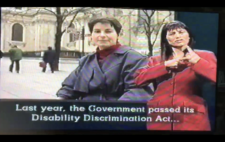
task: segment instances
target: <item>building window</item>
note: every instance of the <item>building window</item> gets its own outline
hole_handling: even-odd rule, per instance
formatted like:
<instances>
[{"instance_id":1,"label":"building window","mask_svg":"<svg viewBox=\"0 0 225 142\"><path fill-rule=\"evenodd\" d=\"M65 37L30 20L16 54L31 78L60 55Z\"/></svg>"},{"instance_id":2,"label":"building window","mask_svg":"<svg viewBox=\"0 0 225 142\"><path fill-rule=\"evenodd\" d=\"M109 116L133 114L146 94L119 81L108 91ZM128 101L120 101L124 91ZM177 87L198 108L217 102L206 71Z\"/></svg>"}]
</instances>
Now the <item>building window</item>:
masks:
<instances>
[{"instance_id":1,"label":"building window","mask_svg":"<svg viewBox=\"0 0 225 142\"><path fill-rule=\"evenodd\" d=\"M12 30L12 41L21 41L22 43L23 39L23 26L21 24L17 23L13 25Z\"/></svg>"}]
</instances>

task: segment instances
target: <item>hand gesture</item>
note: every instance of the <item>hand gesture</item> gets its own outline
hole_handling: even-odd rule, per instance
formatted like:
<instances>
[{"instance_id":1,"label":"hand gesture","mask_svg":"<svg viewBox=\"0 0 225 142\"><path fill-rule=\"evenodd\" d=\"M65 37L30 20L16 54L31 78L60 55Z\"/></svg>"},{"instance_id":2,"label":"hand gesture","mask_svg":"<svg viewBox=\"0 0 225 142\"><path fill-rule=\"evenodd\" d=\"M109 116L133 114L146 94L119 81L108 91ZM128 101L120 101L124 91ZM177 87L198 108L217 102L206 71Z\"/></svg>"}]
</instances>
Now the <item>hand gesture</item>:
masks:
<instances>
[{"instance_id":1,"label":"hand gesture","mask_svg":"<svg viewBox=\"0 0 225 142\"><path fill-rule=\"evenodd\" d=\"M186 57L181 57L179 58L175 58L164 62L165 66L168 67L173 68L177 68L180 61L182 61L186 59Z\"/></svg>"},{"instance_id":2,"label":"hand gesture","mask_svg":"<svg viewBox=\"0 0 225 142\"><path fill-rule=\"evenodd\" d=\"M195 64L201 59L188 45L187 47L188 53L186 55L184 59L187 59L190 63Z\"/></svg>"}]
</instances>

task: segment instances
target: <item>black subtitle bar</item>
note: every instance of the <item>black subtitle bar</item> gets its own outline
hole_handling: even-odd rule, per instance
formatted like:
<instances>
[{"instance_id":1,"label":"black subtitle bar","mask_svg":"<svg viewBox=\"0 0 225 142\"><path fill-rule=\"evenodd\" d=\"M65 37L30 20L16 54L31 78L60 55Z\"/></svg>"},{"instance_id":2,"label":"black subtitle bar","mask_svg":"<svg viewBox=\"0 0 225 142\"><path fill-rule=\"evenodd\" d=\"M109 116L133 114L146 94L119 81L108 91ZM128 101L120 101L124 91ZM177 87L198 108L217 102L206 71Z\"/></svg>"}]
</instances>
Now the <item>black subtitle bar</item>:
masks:
<instances>
[{"instance_id":1,"label":"black subtitle bar","mask_svg":"<svg viewBox=\"0 0 225 142\"><path fill-rule=\"evenodd\" d=\"M0 100L0 131L17 131L21 130L25 131L32 130L146 130L146 124L148 120L147 114L146 103L117 102L90 102L68 101L60 101L56 100L52 101L40 100Z\"/></svg>"}]
</instances>

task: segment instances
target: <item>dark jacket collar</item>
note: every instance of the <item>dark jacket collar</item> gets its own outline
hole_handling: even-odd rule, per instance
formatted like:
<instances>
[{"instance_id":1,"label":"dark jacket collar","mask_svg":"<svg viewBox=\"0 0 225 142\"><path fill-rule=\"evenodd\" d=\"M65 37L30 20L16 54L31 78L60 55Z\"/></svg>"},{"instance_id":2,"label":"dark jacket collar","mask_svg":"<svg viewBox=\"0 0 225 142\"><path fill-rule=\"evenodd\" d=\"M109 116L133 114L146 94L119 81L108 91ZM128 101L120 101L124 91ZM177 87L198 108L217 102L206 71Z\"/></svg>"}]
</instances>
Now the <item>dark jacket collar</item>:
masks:
<instances>
[{"instance_id":1,"label":"dark jacket collar","mask_svg":"<svg viewBox=\"0 0 225 142\"><path fill-rule=\"evenodd\" d=\"M119 54L123 54L127 52L128 50L132 49L132 48L125 45L120 45L119 48L117 48L114 52L114 53ZM96 49L97 52L98 48L98 46Z\"/></svg>"},{"instance_id":2,"label":"dark jacket collar","mask_svg":"<svg viewBox=\"0 0 225 142\"><path fill-rule=\"evenodd\" d=\"M123 54L132 49L130 48L132 47L129 47L125 45L121 45L119 49L118 47L117 51L116 49L114 53L119 54Z\"/></svg>"}]
</instances>

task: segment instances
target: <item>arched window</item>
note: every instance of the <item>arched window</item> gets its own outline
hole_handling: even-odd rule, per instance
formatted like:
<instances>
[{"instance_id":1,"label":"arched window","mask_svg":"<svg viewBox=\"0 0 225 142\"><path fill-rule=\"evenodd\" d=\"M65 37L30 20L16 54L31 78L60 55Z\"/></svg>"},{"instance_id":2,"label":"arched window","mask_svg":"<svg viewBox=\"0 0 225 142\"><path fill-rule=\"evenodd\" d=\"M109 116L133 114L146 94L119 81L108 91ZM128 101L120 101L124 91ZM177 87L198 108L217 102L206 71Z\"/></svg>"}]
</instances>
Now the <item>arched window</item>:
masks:
<instances>
[{"instance_id":1,"label":"arched window","mask_svg":"<svg viewBox=\"0 0 225 142\"><path fill-rule=\"evenodd\" d=\"M21 24L17 23L13 25L12 28L12 41L23 41L23 26Z\"/></svg>"}]
</instances>

